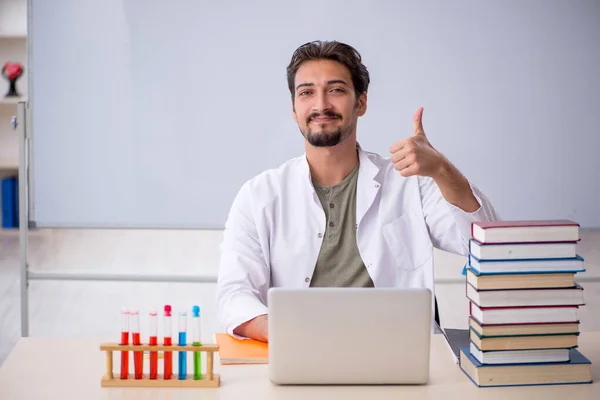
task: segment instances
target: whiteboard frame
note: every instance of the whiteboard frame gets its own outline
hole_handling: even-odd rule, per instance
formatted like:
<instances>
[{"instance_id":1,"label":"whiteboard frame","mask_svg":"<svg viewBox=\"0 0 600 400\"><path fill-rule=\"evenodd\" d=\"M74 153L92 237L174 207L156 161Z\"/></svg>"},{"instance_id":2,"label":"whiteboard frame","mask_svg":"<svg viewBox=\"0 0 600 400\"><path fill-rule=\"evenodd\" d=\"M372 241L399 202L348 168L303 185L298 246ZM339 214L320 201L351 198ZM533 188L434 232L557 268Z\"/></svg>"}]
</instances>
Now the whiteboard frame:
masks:
<instances>
[{"instance_id":1,"label":"whiteboard frame","mask_svg":"<svg viewBox=\"0 0 600 400\"><path fill-rule=\"evenodd\" d=\"M26 170L28 181L28 192L27 196L28 202L28 217L27 221L28 227L35 219L35 209L33 205L34 187L33 183L34 179L32 135L33 131L32 126L32 94L34 90L32 64L33 52L32 48L33 37L32 33L33 29L33 23L32 0L27 0L27 21L26 52L27 84L28 91L27 96L27 111L25 116L26 122L24 135L28 139L26 144L28 157L27 161Z\"/></svg>"},{"instance_id":2,"label":"whiteboard frame","mask_svg":"<svg viewBox=\"0 0 600 400\"><path fill-rule=\"evenodd\" d=\"M28 135L31 139L28 145L30 160L30 164L28 168L28 173L30 184L30 188L28 197L29 201L29 206L30 226L42 228L55 228L59 229L68 228L78 229L79 228L85 229L89 228L98 229L183 229L185 230L192 229L223 230L224 226L221 222L212 225L204 223L193 226L188 226L170 223L162 226L159 224L129 224L125 223L117 224L107 224L102 220L92 224L82 221L76 224L53 221L45 221L43 220L46 207L41 207L46 203L33 201L37 198L43 200L36 195L36 182L41 184L44 179L40 180L36 179L37 176L43 177L44 168L36 172L35 150L33 144L44 141L34 142L35 138L35 129L33 116L41 114L36 112L36 102L33 98L35 93L41 94L36 89L33 77L37 76L37 71L32 69L35 56L33 53L33 44L40 42L33 36L35 16L31 5L35 2L32 0L27 0L28 6L28 36L27 40L28 54L27 68L29 68L28 82L29 100L27 117L29 122L27 125L28 131ZM572 213L567 209L560 214L569 219L578 219L576 215L577 211L574 207ZM506 200L507 196L499 196L497 205L502 206L501 200ZM37 214L36 205L41 205L39 209L41 214ZM38 156L42 156L41 152L41 148L37 150ZM46 192L42 185L38 188ZM600 227L593 224L589 227ZM481 178L473 178L475 182ZM44 139L42 134L38 139ZM514 206L512 210L517 209L521 209ZM485 178L480 180L485 183ZM489 193L484 187L484 192ZM38 161L42 162L41 157ZM38 216L42 219L37 220ZM585 209L582 205L580 208Z\"/></svg>"}]
</instances>

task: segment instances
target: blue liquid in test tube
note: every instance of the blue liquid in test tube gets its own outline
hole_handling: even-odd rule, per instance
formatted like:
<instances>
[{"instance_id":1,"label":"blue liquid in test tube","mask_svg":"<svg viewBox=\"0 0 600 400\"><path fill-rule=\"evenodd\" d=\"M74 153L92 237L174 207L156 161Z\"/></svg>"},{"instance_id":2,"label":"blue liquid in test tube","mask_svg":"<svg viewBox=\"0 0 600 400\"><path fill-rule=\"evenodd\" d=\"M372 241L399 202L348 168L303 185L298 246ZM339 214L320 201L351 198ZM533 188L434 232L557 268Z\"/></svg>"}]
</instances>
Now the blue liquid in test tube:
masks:
<instances>
[{"instance_id":1,"label":"blue liquid in test tube","mask_svg":"<svg viewBox=\"0 0 600 400\"><path fill-rule=\"evenodd\" d=\"M180 312L179 317L179 345L184 346L186 345L187 315L187 312ZM178 361L179 361L178 370L178 380L185 380L187 375L187 364L186 351L180 351Z\"/></svg>"}]
</instances>

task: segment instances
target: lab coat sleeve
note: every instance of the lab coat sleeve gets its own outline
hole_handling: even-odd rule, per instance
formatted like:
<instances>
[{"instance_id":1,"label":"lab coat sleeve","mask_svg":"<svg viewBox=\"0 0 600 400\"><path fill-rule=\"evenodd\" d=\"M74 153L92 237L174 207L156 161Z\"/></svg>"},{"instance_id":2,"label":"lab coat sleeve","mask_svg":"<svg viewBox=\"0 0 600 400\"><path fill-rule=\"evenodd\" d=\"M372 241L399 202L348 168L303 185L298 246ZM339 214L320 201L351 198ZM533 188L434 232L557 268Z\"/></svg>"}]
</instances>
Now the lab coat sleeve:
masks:
<instances>
[{"instance_id":1,"label":"lab coat sleeve","mask_svg":"<svg viewBox=\"0 0 600 400\"><path fill-rule=\"evenodd\" d=\"M224 235L221 247L221 256L216 290L217 300L217 312L220 323L231 336L241 338L232 331L243 323L263 314L267 314L266 294L270 284L270 271L262 251L256 227L250 187L247 182L240 190L233 203L225 226Z\"/></svg>"},{"instance_id":2,"label":"lab coat sleeve","mask_svg":"<svg viewBox=\"0 0 600 400\"><path fill-rule=\"evenodd\" d=\"M470 187L480 206L478 210L471 212L466 212L446 200L434 180L428 177L419 177L419 181L422 205L425 219L433 245L439 249L456 254L467 255L469 250L469 241L471 237L471 223L477 221L492 221L500 219L491 202L473 183L469 181Z\"/></svg>"}]
</instances>

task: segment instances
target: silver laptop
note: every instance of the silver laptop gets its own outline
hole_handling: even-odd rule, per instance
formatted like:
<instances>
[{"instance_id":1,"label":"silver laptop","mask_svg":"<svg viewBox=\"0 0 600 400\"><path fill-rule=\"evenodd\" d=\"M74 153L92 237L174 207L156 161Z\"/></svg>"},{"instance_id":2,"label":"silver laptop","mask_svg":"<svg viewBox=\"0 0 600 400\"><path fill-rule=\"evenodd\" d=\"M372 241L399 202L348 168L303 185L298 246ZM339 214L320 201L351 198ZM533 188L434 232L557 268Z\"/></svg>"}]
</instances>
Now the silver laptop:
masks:
<instances>
[{"instance_id":1,"label":"silver laptop","mask_svg":"<svg viewBox=\"0 0 600 400\"><path fill-rule=\"evenodd\" d=\"M432 295L428 289L360 288L320 288L298 289L271 288L268 293L269 367L269 379L276 384L425 384L429 376Z\"/></svg>"}]
</instances>

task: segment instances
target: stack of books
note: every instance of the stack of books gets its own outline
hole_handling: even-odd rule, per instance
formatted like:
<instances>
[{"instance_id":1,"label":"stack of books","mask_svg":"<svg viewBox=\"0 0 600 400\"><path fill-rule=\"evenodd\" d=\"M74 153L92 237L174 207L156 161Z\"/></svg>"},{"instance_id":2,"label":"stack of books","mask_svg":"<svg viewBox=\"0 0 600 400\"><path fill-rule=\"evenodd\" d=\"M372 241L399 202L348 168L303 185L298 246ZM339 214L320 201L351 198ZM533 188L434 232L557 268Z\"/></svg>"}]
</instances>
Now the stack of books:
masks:
<instances>
[{"instance_id":1,"label":"stack of books","mask_svg":"<svg viewBox=\"0 0 600 400\"><path fill-rule=\"evenodd\" d=\"M591 383L591 362L577 350L579 330L579 307L584 305L583 289L575 280L575 273L584 271L584 259L577 254L577 244L579 240L579 224L568 220L550 221L524 221L478 222L472 224L472 234L466 274L466 295L470 303L469 329L470 346L460 348L460 367L477 386L498 386Z\"/></svg>"}]
</instances>

